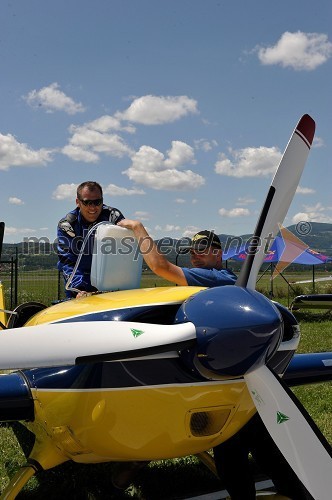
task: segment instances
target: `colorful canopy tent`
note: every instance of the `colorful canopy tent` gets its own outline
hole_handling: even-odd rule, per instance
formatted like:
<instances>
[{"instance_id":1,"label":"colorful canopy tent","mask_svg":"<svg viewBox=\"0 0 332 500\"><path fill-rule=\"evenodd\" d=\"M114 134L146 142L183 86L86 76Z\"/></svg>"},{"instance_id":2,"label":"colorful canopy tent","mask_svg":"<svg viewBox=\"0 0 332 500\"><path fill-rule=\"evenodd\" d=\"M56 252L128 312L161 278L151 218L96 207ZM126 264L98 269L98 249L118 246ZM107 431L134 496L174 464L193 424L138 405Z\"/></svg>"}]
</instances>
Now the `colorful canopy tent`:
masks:
<instances>
[{"instance_id":1,"label":"colorful canopy tent","mask_svg":"<svg viewBox=\"0 0 332 500\"><path fill-rule=\"evenodd\" d=\"M312 277L313 291L315 288L315 275L314 266L318 264L323 264L328 262L332 262L332 257L327 256L309 248L307 245L285 228L281 228L281 236L277 236L269 249L263 263L270 263L271 277L271 286L270 293L273 297L273 285L272 281L275 276L280 275L287 283L291 288L290 284L283 275L282 272L288 265L295 264L312 265L313 279ZM223 256L223 260L228 260L232 259L238 261L243 261L246 259L250 242L246 242L239 248L235 248L225 249Z\"/></svg>"},{"instance_id":2,"label":"colorful canopy tent","mask_svg":"<svg viewBox=\"0 0 332 500\"><path fill-rule=\"evenodd\" d=\"M298 255L291 259L292 248L287 240L287 244L281 236L277 236L274 241L263 262L266 263L270 263L287 262L287 264L293 263L296 264L313 265L325 263L332 261L332 257L327 256L313 250L308 247L303 242L303 249L298 247ZM247 255L247 251L248 243L243 243L240 248L232 248L228 249L223 252L223 260L227 260L232 259L238 261L244 261ZM287 255L283 255L285 252L286 245L290 250ZM285 260L286 256L288 260Z\"/></svg>"}]
</instances>

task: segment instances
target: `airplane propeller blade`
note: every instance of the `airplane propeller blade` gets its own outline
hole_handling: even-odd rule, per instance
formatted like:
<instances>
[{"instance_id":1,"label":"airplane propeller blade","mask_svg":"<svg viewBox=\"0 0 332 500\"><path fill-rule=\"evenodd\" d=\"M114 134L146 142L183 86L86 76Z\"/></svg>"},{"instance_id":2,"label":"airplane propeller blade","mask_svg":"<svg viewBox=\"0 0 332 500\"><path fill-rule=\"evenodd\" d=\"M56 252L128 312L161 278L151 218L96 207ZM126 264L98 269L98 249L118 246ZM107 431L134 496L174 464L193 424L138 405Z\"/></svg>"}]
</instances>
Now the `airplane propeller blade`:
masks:
<instances>
[{"instance_id":1,"label":"airplane propeller blade","mask_svg":"<svg viewBox=\"0 0 332 500\"><path fill-rule=\"evenodd\" d=\"M251 245L246 260L243 265L237 281L236 285L254 289L258 273L269 246L271 245L279 229L279 227L283 222L293 198L308 156L315 132L315 122L310 116L306 114L299 121L293 133L285 150L269 190L255 230Z\"/></svg>"},{"instance_id":2,"label":"airplane propeller blade","mask_svg":"<svg viewBox=\"0 0 332 500\"><path fill-rule=\"evenodd\" d=\"M331 499L332 483L332 452L330 446L302 405L291 391L273 371L264 365L244 376L252 398L265 426L278 447L296 474L314 498L321 500L327 500Z\"/></svg>"},{"instance_id":3,"label":"airplane propeller blade","mask_svg":"<svg viewBox=\"0 0 332 500\"><path fill-rule=\"evenodd\" d=\"M332 454L331 447L305 409L291 391L273 371L265 365L261 364L253 370L246 373L244 377L252 398L265 426L281 452L299 478L313 497L322 500L329 500L332 489ZM304 115L298 123L289 141L272 182L256 227L246 260L235 285L251 289L255 288L258 273L265 255L285 218L295 193L314 138L315 128L315 121L308 115Z\"/></svg>"},{"instance_id":4,"label":"airplane propeller blade","mask_svg":"<svg viewBox=\"0 0 332 500\"><path fill-rule=\"evenodd\" d=\"M16 369L72 365L90 362L108 361L133 358L188 348L196 341L196 328L191 322L174 325L164 325L116 321L82 322L71 322L61 322L7 330L0 333L0 369Z\"/></svg>"}]
</instances>

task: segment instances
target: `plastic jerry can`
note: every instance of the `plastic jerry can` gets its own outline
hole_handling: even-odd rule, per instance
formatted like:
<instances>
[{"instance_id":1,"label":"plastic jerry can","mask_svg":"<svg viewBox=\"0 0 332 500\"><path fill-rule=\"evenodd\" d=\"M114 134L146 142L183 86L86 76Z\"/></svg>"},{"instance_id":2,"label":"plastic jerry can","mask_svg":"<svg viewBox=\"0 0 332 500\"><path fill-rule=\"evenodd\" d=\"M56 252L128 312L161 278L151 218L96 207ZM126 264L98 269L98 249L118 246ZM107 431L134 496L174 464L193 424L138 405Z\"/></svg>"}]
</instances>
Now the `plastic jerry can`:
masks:
<instances>
[{"instance_id":1,"label":"plastic jerry can","mask_svg":"<svg viewBox=\"0 0 332 500\"><path fill-rule=\"evenodd\" d=\"M139 250L137 241L132 230L108 223L103 223L97 227L95 232L91 271L91 284L100 291L108 291L123 290L139 288L142 270L142 256Z\"/></svg>"}]
</instances>

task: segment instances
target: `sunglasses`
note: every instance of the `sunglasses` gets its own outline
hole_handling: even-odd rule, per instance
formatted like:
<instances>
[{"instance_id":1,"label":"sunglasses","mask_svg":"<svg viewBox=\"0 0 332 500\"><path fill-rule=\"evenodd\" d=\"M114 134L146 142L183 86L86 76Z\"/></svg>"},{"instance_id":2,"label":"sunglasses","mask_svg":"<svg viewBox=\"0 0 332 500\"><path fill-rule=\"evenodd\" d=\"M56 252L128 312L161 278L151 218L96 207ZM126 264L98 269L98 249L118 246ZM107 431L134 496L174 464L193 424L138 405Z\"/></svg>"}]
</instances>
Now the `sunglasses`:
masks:
<instances>
[{"instance_id":1,"label":"sunglasses","mask_svg":"<svg viewBox=\"0 0 332 500\"><path fill-rule=\"evenodd\" d=\"M100 206L103 202L103 198L101 198L93 200L86 200L78 198L81 203L85 206Z\"/></svg>"}]
</instances>

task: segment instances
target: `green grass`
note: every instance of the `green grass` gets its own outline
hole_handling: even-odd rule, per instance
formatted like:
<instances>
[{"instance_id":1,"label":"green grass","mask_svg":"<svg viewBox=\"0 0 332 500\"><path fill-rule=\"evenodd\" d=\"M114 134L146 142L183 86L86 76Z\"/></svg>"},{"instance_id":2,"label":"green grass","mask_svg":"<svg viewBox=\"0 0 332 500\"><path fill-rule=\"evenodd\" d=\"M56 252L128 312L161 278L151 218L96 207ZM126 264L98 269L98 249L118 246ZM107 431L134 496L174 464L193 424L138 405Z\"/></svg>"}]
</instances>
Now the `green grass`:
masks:
<instances>
[{"instance_id":1,"label":"green grass","mask_svg":"<svg viewBox=\"0 0 332 500\"><path fill-rule=\"evenodd\" d=\"M294 388L294 394L298 397L327 439L332 445L332 382L329 382L310 386ZM307 312L303 313L299 312L297 316L300 323L302 332L300 344L297 353L332 351L332 315L327 316L326 312L318 313L313 313Z\"/></svg>"},{"instance_id":2,"label":"green grass","mask_svg":"<svg viewBox=\"0 0 332 500\"><path fill-rule=\"evenodd\" d=\"M45 471L30 480L22 492L18 495L18 499L43 499L54 500L59 498L84 499L124 498L165 499L173 499L215 490L221 487L221 483L200 462L196 457L186 457L181 459L152 462L145 468L141 470L132 487L124 493L117 493L111 483L112 463L84 465L68 462L51 470ZM306 408L330 443L332 443L332 382L295 388L294 392ZM332 351L332 324L331 317L324 314L298 311L296 315L300 322L302 335L298 352ZM4 488L16 471L26 460L9 423L0 427L0 491ZM144 272L141 287L167 286L171 284L158 278L150 273ZM287 285L282 283L278 284L282 297L275 298L287 306ZM270 287L268 276L261 279L260 285ZM294 280L306 279L303 274ZM44 291L38 291L41 295L45 296ZM33 296L30 300L36 300ZM34 292L30 289L29 294Z\"/></svg>"},{"instance_id":3,"label":"green grass","mask_svg":"<svg viewBox=\"0 0 332 500\"><path fill-rule=\"evenodd\" d=\"M36 301L41 302L48 306L51 305L52 301L65 298L63 282L56 269L44 270L27 271L19 269L18 273L17 288L17 299L18 304L29 301ZM267 295L272 291L273 297L277 300L283 299L288 306L294 297L301 294L320 293L332 293L332 281L326 282L316 282L314 289L312 283L300 284L293 284L297 281L312 280L312 269L308 265L306 271L301 271L288 273L285 271L284 275L285 279L278 275L271 283L269 272L262 275L257 284L257 290ZM172 286L173 284L157 276L150 271L145 271L142 273L141 288L147 288L159 286ZM6 291L6 303L9 308L10 301L10 294L11 282L8 272L0 272L0 279L4 284ZM327 273L322 270L315 271L315 279L322 277L326 277Z\"/></svg>"}]
</instances>

